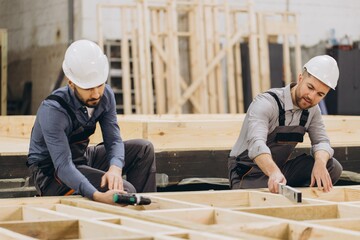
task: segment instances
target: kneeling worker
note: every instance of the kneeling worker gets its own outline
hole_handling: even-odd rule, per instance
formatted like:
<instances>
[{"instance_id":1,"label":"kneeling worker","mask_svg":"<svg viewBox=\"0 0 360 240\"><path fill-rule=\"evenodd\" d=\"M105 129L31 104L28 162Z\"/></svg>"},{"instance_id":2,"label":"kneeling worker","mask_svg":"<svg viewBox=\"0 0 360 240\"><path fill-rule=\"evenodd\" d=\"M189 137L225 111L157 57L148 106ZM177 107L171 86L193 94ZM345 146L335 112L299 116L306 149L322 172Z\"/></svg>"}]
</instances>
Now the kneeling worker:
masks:
<instances>
[{"instance_id":1,"label":"kneeling worker","mask_svg":"<svg viewBox=\"0 0 360 240\"><path fill-rule=\"evenodd\" d=\"M339 75L339 71L336 61L328 55L321 55L311 59L304 65L303 72L298 75L298 82L290 84L282 88L274 88L257 96L249 107L238 139L231 151L228 161L230 184L232 189L264 188L268 187L271 192L278 193L278 183L286 184L293 187L306 187L315 185L328 193L341 176L342 166L333 156L334 151L331 147L329 139L327 135L318 104L326 95L330 89L335 89ZM303 154L293 159L289 159L297 143L302 142L305 132L308 132L312 145L311 149L312 155Z\"/></svg>"},{"instance_id":2,"label":"kneeling worker","mask_svg":"<svg viewBox=\"0 0 360 240\"><path fill-rule=\"evenodd\" d=\"M122 141L117 120L115 98L111 87L105 83L108 77L109 69L108 60L98 45L91 41L85 40L80 40L71 44L66 51L62 67L68 82L67 86L57 89L41 103L37 113L31 136L27 165L31 171L38 194L42 196L61 196L76 193L96 201L106 203L113 203L113 194L118 193L152 192L157 190L155 180L156 166L153 146L150 142L140 139L136 140ZM102 131L103 143L93 146L88 146L90 137L95 131L98 122ZM121 177L126 174L126 181Z\"/></svg>"}]
</instances>

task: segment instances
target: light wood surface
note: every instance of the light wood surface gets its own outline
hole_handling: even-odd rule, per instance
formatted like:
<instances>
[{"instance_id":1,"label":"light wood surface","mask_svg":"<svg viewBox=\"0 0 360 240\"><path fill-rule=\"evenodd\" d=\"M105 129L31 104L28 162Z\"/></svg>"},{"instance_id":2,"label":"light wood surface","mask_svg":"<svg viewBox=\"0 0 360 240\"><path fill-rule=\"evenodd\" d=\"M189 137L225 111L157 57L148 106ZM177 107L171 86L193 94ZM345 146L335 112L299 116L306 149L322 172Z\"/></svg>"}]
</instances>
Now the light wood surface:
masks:
<instances>
[{"instance_id":1,"label":"light wood surface","mask_svg":"<svg viewBox=\"0 0 360 240\"><path fill-rule=\"evenodd\" d=\"M178 192L146 193L140 194L151 199L152 204L141 206L127 206L123 207L95 202L79 196L0 199L0 238L5 239L95 239L119 239L166 239L170 240L181 239L199 240L204 239L214 240L253 239L356 239L360 238L359 218L360 208L360 200L359 196L352 198L352 203L342 201L335 195L344 192L357 192L360 185L343 187L333 187L334 194L330 194L324 199L305 194L303 203L295 203L280 195L266 192L262 189ZM310 188L298 188L305 193L314 190Z\"/></svg>"},{"instance_id":2,"label":"light wood surface","mask_svg":"<svg viewBox=\"0 0 360 240\"><path fill-rule=\"evenodd\" d=\"M189 150L230 150L238 137L245 115L241 114L200 114L197 115L118 115L118 121L122 138L125 140L141 138L151 141L154 145L157 152L164 151ZM35 120L35 116L0 116L0 155L24 154L28 152L29 140L33 124ZM360 116L333 116L325 115L323 117L327 132L333 147L345 147L360 146ZM90 136L91 144L96 144L102 142L102 136L100 127L98 126L94 135ZM307 134L303 143L298 144L298 148L306 148L310 147L310 140Z\"/></svg>"}]
</instances>

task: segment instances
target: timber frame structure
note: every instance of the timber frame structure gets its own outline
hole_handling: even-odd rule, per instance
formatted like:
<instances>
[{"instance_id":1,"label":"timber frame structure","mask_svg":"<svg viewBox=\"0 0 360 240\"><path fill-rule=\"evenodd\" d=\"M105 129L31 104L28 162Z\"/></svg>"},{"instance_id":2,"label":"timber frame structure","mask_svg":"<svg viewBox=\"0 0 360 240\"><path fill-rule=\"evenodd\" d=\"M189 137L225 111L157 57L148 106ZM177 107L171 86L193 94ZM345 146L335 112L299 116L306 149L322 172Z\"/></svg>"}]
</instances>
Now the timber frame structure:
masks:
<instances>
[{"instance_id":1,"label":"timber frame structure","mask_svg":"<svg viewBox=\"0 0 360 240\"><path fill-rule=\"evenodd\" d=\"M265 189L251 190L208 191L194 192L152 193L142 194L151 199L152 204L143 206L130 206L122 207L94 202L84 198L75 196L69 197L46 197L7 199L0 199L0 239L20 240L41 239L123 239L144 240L207 239L211 240L254 239L356 239L360 238L360 185L348 187L335 187L331 193L324 193L314 188L302 188L303 198L303 203L294 203L281 195L268 193Z\"/></svg>"},{"instance_id":2,"label":"timber frame structure","mask_svg":"<svg viewBox=\"0 0 360 240\"><path fill-rule=\"evenodd\" d=\"M269 43L276 43L281 39L283 52L284 84L291 83L290 47L294 47L295 57L294 65L297 72L301 71L301 56L296 14L291 12L255 12L252 0L239 1L235 4L227 0L187 0L182 1L168 0L140 0L133 4L97 4L98 44L104 48L108 40L115 41L106 37L110 30L106 28L107 16L117 13L120 20L116 31L120 31L120 43L121 68L115 70L122 73L118 85L121 86L123 109L123 114L179 114L190 108L190 113L232 113L244 113L243 67L241 49L241 44L245 43L249 52L249 60L251 80L251 93L253 97L270 88L270 78Z\"/></svg>"}]
</instances>

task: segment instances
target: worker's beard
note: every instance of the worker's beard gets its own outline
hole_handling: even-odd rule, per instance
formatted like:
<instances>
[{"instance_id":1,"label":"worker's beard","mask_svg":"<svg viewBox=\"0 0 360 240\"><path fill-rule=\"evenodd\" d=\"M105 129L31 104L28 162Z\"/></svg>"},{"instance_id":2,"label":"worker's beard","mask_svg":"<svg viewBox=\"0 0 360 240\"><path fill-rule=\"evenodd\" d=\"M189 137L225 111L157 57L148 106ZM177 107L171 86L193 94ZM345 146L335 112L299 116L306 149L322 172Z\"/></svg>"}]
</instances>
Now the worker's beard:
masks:
<instances>
[{"instance_id":1,"label":"worker's beard","mask_svg":"<svg viewBox=\"0 0 360 240\"><path fill-rule=\"evenodd\" d=\"M309 97L305 95L301 95L300 89L298 86L295 90L295 100L296 104L300 109L305 110L306 110L316 105L317 104L314 104L313 100L309 98Z\"/></svg>"},{"instance_id":2,"label":"worker's beard","mask_svg":"<svg viewBox=\"0 0 360 240\"><path fill-rule=\"evenodd\" d=\"M78 91L77 90L75 86L74 91L75 95L80 102L86 106L91 108L95 108L100 102L101 99L103 95L99 95L101 96L97 99L92 98L88 99L86 99L82 98Z\"/></svg>"}]
</instances>

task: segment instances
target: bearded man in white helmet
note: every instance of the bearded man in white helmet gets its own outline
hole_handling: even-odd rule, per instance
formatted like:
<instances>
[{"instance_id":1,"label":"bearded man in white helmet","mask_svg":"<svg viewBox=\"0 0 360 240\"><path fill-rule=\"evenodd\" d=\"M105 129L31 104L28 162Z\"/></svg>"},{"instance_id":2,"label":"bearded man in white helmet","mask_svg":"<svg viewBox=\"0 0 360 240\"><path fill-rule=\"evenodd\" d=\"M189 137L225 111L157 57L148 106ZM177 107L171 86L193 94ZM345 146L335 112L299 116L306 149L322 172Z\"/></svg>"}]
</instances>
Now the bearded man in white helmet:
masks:
<instances>
[{"instance_id":1,"label":"bearded man in white helmet","mask_svg":"<svg viewBox=\"0 0 360 240\"><path fill-rule=\"evenodd\" d=\"M228 163L230 185L232 189L264 188L268 187L270 192L277 193L279 183L286 184L293 187L301 187L316 186L326 192L330 191L340 177L342 170L341 164L333 157L334 151L331 147L325 128L318 103L322 100L331 89L335 89L339 76L339 71L336 61L328 55L320 55L311 59L304 65L303 72L299 74L297 84L293 83L281 88L274 88L257 96L249 107L238 139L229 154ZM303 154L298 156L293 159L289 159L297 143L303 141L303 135L308 132L311 142L311 155Z\"/></svg>"},{"instance_id":2,"label":"bearded man in white helmet","mask_svg":"<svg viewBox=\"0 0 360 240\"><path fill-rule=\"evenodd\" d=\"M105 203L113 203L113 194L118 193L152 192L156 190L155 178L156 168L153 145L148 141L139 139L126 141L122 141L117 120L114 94L110 86L105 83L109 72L108 60L98 45L88 40L80 40L71 44L66 51L62 67L69 84L56 90L42 102L38 110L31 136L27 165L31 171L37 191L40 196L60 196L74 194L79 194L93 200ZM100 125L104 142L95 146L89 146L89 136L93 134L97 123ZM126 174L126 181L121 177Z\"/></svg>"}]
</instances>

